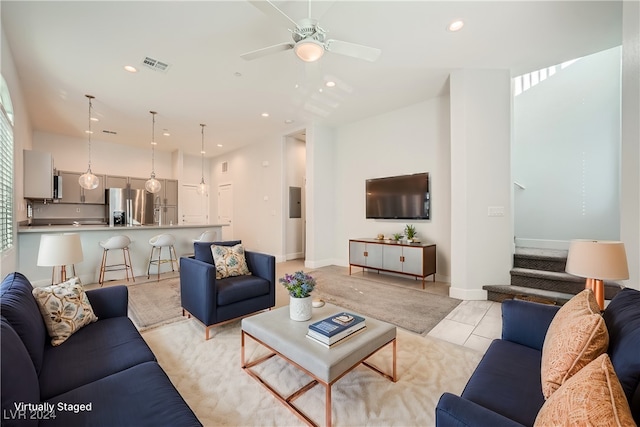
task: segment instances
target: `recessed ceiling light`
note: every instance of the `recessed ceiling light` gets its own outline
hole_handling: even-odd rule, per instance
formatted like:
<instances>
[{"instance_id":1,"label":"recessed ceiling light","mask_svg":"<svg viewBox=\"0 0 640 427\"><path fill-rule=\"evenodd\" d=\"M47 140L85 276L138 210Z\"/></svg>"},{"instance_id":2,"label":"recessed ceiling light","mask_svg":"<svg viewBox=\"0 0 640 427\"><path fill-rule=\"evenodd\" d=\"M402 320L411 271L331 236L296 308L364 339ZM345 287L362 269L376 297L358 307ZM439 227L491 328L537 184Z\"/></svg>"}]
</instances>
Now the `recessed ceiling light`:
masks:
<instances>
[{"instance_id":1,"label":"recessed ceiling light","mask_svg":"<svg viewBox=\"0 0 640 427\"><path fill-rule=\"evenodd\" d=\"M132 73L136 73L138 71L135 67L130 65L127 65L123 67L125 70Z\"/></svg>"},{"instance_id":2,"label":"recessed ceiling light","mask_svg":"<svg viewBox=\"0 0 640 427\"><path fill-rule=\"evenodd\" d=\"M455 32L460 30L462 29L464 25L464 21L460 20L456 20L456 21L451 22L447 28L447 30L451 32Z\"/></svg>"},{"instance_id":3,"label":"recessed ceiling light","mask_svg":"<svg viewBox=\"0 0 640 427\"><path fill-rule=\"evenodd\" d=\"M328 87L335 87L336 85L337 84L333 81L328 81L324 84Z\"/></svg>"},{"instance_id":4,"label":"recessed ceiling light","mask_svg":"<svg viewBox=\"0 0 640 427\"><path fill-rule=\"evenodd\" d=\"M265 112L264 112L260 115L263 117L269 117L269 113Z\"/></svg>"},{"instance_id":5,"label":"recessed ceiling light","mask_svg":"<svg viewBox=\"0 0 640 427\"><path fill-rule=\"evenodd\" d=\"M223 147L223 145L221 144L217 144L217 147Z\"/></svg>"},{"instance_id":6,"label":"recessed ceiling light","mask_svg":"<svg viewBox=\"0 0 640 427\"><path fill-rule=\"evenodd\" d=\"M287 119L283 122L285 122L285 124L290 124L294 122L295 121L291 119Z\"/></svg>"},{"instance_id":7,"label":"recessed ceiling light","mask_svg":"<svg viewBox=\"0 0 640 427\"><path fill-rule=\"evenodd\" d=\"M202 151L201 149L200 154L204 154L203 155L206 153L203 149Z\"/></svg>"},{"instance_id":8,"label":"recessed ceiling light","mask_svg":"<svg viewBox=\"0 0 640 427\"><path fill-rule=\"evenodd\" d=\"M87 130L85 130L85 133L88 134L93 134L93 131Z\"/></svg>"},{"instance_id":9,"label":"recessed ceiling light","mask_svg":"<svg viewBox=\"0 0 640 427\"><path fill-rule=\"evenodd\" d=\"M155 141L151 141L151 145L157 145L157 142Z\"/></svg>"},{"instance_id":10,"label":"recessed ceiling light","mask_svg":"<svg viewBox=\"0 0 640 427\"><path fill-rule=\"evenodd\" d=\"M164 129L163 132L163 136L168 136L166 137L170 136L170 134L168 130L166 129Z\"/></svg>"},{"instance_id":11,"label":"recessed ceiling light","mask_svg":"<svg viewBox=\"0 0 640 427\"><path fill-rule=\"evenodd\" d=\"M97 122L100 120L96 117L91 117L90 120L96 122Z\"/></svg>"}]
</instances>

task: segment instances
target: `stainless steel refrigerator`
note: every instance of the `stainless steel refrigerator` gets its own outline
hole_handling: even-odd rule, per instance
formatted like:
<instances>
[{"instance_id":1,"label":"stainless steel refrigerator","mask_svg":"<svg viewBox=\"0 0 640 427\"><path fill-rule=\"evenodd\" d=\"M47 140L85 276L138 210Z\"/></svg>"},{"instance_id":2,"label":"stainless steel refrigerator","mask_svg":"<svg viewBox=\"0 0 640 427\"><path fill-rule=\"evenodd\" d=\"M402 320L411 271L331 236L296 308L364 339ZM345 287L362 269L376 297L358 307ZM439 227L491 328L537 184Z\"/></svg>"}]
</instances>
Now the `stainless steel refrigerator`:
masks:
<instances>
[{"instance_id":1,"label":"stainless steel refrigerator","mask_svg":"<svg viewBox=\"0 0 640 427\"><path fill-rule=\"evenodd\" d=\"M106 190L107 212L109 226L123 226L150 225L154 224L154 201L153 194L144 190L124 188L110 188Z\"/></svg>"}]
</instances>

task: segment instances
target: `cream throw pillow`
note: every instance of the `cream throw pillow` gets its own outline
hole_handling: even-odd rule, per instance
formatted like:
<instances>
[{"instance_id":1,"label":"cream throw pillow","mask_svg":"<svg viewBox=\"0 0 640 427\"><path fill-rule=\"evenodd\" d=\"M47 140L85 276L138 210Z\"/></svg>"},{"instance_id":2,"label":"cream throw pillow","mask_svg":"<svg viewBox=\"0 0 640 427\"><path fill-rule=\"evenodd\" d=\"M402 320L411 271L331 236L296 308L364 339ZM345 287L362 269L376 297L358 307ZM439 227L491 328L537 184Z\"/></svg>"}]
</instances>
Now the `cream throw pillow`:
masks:
<instances>
[{"instance_id":1,"label":"cream throw pillow","mask_svg":"<svg viewBox=\"0 0 640 427\"><path fill-rule=\"evenodd\" d=\"M585 366L607 350L609 338L605 322L600 313L600 309L591 290L585 289L560 308L549 326L542 348L541 371L542 392L546 400L567 380Z\"/></svg>"},{"instance_id":2,"label":"cream throw pillow","mask_svg":"<svg viewBox=\"0 0 640 427\"><path fill-rule=\"evenodd\" d=\"M544 404L537 415L534 426L631 426L635 425L626 396L612 366L609 356L605 353L590 363L569 379L553 393Z\"/></svg>"},{"instance_id":3,"label":"cream throw pillow","mask_svg":"<svg viewBox=\"0 0 640 427\"><path fill-rule=\"evenodd\" d=\"M34 288L32 292L35 298L51 339L51 344L54 346L60 345L74 333L82 327L98 320L94 313L89 301L81 285L77 283L78 278L73 278L65 282L51 286Z\"/></svg>"},{"instance_id":4,"label":"cream throw pillow","mask_svg":"<svg viewBox=\"0 0 640 427\"><path fill-rule=\"evenodd\" d=\"M211 245L211 249L216 269L216 279L222 279L228 277L251 274L246 263L245 254L242 244L238 244L232 247L226 246Z\"/></svg>"}]
</instances>

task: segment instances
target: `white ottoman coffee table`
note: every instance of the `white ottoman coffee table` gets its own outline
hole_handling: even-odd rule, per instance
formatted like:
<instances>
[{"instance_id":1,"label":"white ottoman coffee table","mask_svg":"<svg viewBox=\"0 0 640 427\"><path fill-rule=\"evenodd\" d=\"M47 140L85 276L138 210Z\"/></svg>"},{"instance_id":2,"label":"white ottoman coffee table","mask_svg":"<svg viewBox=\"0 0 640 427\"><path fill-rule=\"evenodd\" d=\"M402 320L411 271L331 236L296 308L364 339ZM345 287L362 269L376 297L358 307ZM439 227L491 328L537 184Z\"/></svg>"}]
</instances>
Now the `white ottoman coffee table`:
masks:
<instances>
[{"instance_id":1,"label":"white ottoman coffee table","mask_svg":"<svg viewBox=\"0 0 640 427\"><path fill-rule=\"evenodd\" d=\"M242 341L241 362L242 368L270 391L275 397L309 425L318 425L294 405L293 401L302 394L318 384L324 384L326 400L325 415L326 425L330 427L332 422L331 401L331 388L334 383L362 363L392 381L396 383L396 356L397 350L395 326L366 316L366 329L329 349L305 337L309 324L343 311L350 311L334 305L326 304L322 308L314 308L312 319L303 323L289 319L289 307L287 306L242 319ZM283 396L250 369L276 355L302 370L314 380L289 396ZM392 374L387 374L365 361L387 345L392 345ZM253 361L245 361L245 335L269 349L272 353Z\"/></svg>"}]
</instances>

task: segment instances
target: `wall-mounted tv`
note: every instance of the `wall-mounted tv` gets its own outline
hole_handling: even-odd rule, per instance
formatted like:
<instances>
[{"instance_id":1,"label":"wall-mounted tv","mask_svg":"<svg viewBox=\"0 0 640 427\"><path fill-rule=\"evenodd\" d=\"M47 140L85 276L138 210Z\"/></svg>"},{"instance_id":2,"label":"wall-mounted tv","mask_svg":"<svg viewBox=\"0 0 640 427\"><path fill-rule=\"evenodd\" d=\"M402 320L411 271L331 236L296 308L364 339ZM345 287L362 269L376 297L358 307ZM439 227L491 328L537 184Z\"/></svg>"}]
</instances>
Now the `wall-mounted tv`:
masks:
<instances>
[{"instance_id":1,"label":"wall-mounted tv","mask_svg":"<svg viewBox=\"0 0 640 427\"><path fill-rule=\"evenodd\" d=\"M371 219L430 219L429 173L419 173L417 174L370 179L366 180L366 218Z\"/></svg>"}]
</instances>

